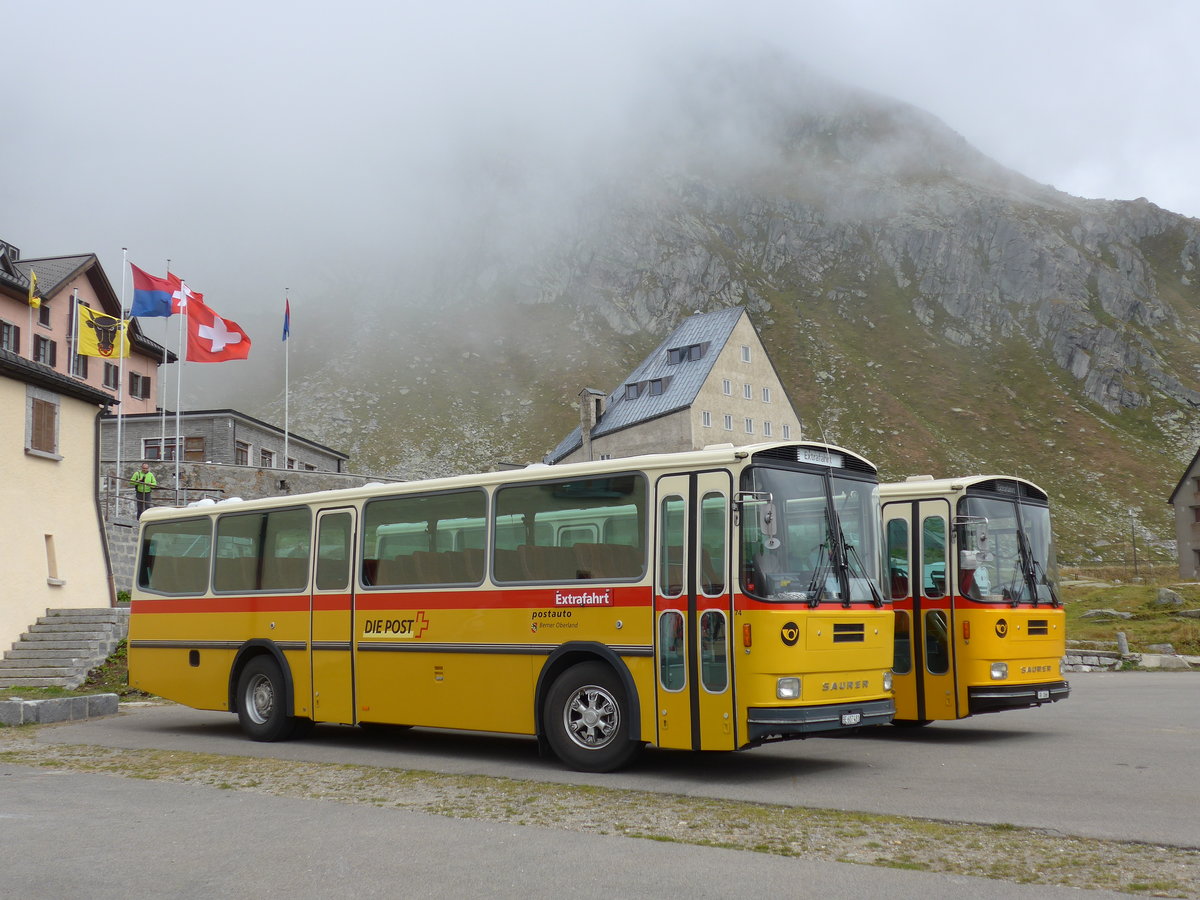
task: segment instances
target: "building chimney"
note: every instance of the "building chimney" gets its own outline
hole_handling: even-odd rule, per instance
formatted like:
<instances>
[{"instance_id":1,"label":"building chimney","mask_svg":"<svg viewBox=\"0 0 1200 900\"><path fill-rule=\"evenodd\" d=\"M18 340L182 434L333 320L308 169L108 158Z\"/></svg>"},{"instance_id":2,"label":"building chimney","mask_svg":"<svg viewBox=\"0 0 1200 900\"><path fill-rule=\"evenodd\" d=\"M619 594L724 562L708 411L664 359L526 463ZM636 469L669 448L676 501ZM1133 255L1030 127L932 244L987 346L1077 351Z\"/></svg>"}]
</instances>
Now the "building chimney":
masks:
<instances>
[{"instance_id":1,"label":"building chimney","mask_svg":"<svg viewBox=\"0 0 1200 900\"><path fill-rule=\"evenodd\" d=\"M586 388L579 393L580 413L580 423L582 446L582 456L584 460L589 461L593 460L591 434L605 412L607 396L604 392L589 388Z\"/></svg>"}]
</instances>

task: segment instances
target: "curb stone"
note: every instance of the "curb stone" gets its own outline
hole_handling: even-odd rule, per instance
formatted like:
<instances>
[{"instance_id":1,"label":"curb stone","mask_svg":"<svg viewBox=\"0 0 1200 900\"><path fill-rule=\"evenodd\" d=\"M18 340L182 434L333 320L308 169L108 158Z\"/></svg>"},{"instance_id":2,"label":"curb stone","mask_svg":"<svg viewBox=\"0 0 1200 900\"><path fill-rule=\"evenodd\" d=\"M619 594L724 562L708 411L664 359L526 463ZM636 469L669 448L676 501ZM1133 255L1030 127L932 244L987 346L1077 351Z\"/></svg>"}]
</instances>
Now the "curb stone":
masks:
<instances>
[{"instance_id":1,"label":"curb stone","mask_svg":"<svg viewBox=\"0 0 1200 900\"><path fill-rule=\"evenodd\" d=\"M0 724L12 726L34 724L45 724L114 715L118 713L118 696L114 692L76 697L29 700L14 698L0 701Z\"/></svg>"}]
</instances>

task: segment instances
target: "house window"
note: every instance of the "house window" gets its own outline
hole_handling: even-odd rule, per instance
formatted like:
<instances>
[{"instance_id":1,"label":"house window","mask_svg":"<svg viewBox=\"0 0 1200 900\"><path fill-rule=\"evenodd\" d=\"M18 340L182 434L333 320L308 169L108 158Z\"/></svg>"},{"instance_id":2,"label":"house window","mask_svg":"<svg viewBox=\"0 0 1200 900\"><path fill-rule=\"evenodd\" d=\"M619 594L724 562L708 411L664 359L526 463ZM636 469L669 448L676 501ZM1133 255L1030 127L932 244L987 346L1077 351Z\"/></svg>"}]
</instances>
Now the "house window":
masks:
<instances>
[{"instance_id":1,"label":"house window","mask_svg":"<svg viewBox=\"0 0 1200 900\"><path fill-rule=\"evenodd\" d=\"M88 375L88 361L89 357L85 355L77 355L73 357L72 370L72 374L82 379L86 379Z\"/></svg>"},{"instance_id":2,"label":"house window","mask_svg":"<svg viewBox=\"0 0 1200 900\"><path fill-rule=\"evenodd\" d=\"M316 466L311 464L304 464L304 471L316 471Z\"/></svg>"},{"instance_id":3,"label":"house window","mask_svg":"<svg viewBox=\"0 0 1200 900\"><path fill-rule=\"evenodd\" d=\"M724 415L723 420L724 430L729 431L733 431L732 415Z\"/></svg>"},{"instance_id":4,"label":"house window","mask_svg":"<svg viewBox=\"0 0 1200 900\"><path fill-rule=\"evenodd\" d=\"M20 354L20 328L12 323L0 321L0 349L4 349L16 354Z\"/></svg>"},{"instance_id":5,"label":"house window","mask_svg":"<svg viewBox=\"0 0 1200 900\"><path fill-rule=\"evenodd\" d=\"M712 427L712 417L710 411L702 411L702 423L703 427Z\"/></svg>"},{"instance_id":6,"label":"house window","mask_svg":"<svg viewBox=\"0 0 1200 900\"><path fill-rule=\"evenodd\" d=\"M754 422L752 418L747 418L744 420L745 428L745 432L748 434L754 434Z\"/></svg>"},{"instance_id":7,"label":"house window","mask_svg":"<svg viewBox=\"0 0 1200 900\"><path fill-rule=\"evenodd\" d=\"M625 400L636 400L641 392L641 385L637 383L631 383L626 385L625 392Z\"/></svg>"},{"instance_id":8,"label":"house window","mask_svg":"<svg viewBox=\"0 0 1200 900\"><path fill-rule=\"evenodd\" d=\"M286 468L290 470L295 470L297 467L297 463L296 459L292 458L288 458L286 462Z\"/></svg>"},{"instance_id":9,"label":"house window","mask_svg":"<svg viewBox=\"0 0 1200 900\"><path fill-rule=\"evenodd\" d=\"M112 390L118 390L120 385L120 368L115 364L106 362L104 365L103 386Z\"/></svg>"},{"instance_id":10,"label":"house window","mask_svg":"<svg viewBox=\"0 0 1200 900\"><path fill-rule=\"evenodd\" d=\"M746 399L752 399L753 395L752 386L748 383L743 385L743 397Z\"/></svg>"},{"instance_id":11,"label":"house window","mask_svg":"<svg viewBox=\"0 0 1200 900\"><path fill-rule=\"evenodd\" d=\"M132 372L130 374L130 388L129 393L131 398L144 399L148 399L151 394L151 378L148 376Z\"/></svg>"},{"instance_id":12,"label":"house window","mask_svg":"<svg viewBox=\"0 0 1200 900\"><path fill-rule=\"evenodd\" d=\"M31 386L27 386L27 405L25 449L27 453L59 459L59 398L56 394Z\"/></svg>"},{"instance_id":13,"label":"house window","mask_svg":"<svg viewBox=\"0 0 1200 900\"><path fill-rule=\"evenodd\" d=\"M39 307L38 314L38 323L43 326L50 327L51 325L51 314L49 304L43 299Z\"/></svg>"},{"instance_id":14,"label":"house window","mask_svg":"<svg viewBox=\"0 0 1200 900\"><path fill-rule=\"evenodd\" d=\"M260 452L259 464L261 468L273 468L275 464L275 455L273 451L262 449Z\"/></svg>"},{"instance_id":15,"label":"house window","mask_svg":"<svg viewBox=\"0 0 1200 900\"><path fill-rule=\"evenodd\" d=\"M235 465L240 465L244 466L249 465L250 451L251 448L248 442L237 440L235 443L235 456L234 461Z\"/></svg>"},{"instance_id":16,"label":"house window","mask_svg":"<svg viewBox=\"0 0 1200 900\"><path fill-rule=\"evenodd\" d=\"M152 460L175 460L175 438L161 439L143 439L143 459Z\"/></svg>"},{"instance_id":17,"label":"house window","mask_svg":"<svg viewBox=\"0 0 1200 900\"><path fill-rule=\"evenodd\" d=\"M56 342L40 335L34 336L34 353L33 357L35 361L53 368L56 364Z\"/></svg>"},{"instance_id":18,"label":"house window","mask_svg":"<svg viewBox=\"0 0 1200 900\"><path fill-rule=\"evenodd\" d=\"M762 401L765 403L770 403L772 399L771 394L771 389L768 387L762 387Z\"/></svg>"},{"instance_id":19,"label":"house window","mask_svg":"<svg viewBox=\"0 0 1200 900\"><path fill-rule=\"evenodd\" d=\"M649 392L651 396L659 396L663 393L664 387L664 383L663 379L654 379L649 382Z\"/></svg>"},{"instance_id":20,"label":"house window","mask_svg":"<svg viewBox=\"0 0 1200 900\"><path fill-rule=\"evenodd\" d=\"M770 421L764 421L763 426L763 435L768 437L772 436L772 425Z\"/></svg>"},{"instance_id":21,"label":"house window","mask_svg":"<svg viewBox=\"0 0 1200 900\"><path fill-rule=\"evenodd\" d=\"M751 348L748 346L741 346L741 361L747 363L751 362Z\"/></svg>"},{"instance_id":22,"label":"house window","mask_svg":"<svg viewBox=\"0 0 1200 900\"><path fill-rule=\"evenodd\" d=\"M206 457L205 450L206 445L204 436L184 437L184 458L186 461L199 462L204 462Z\"/></svg>"},{"instance_id":23,"label":"house window","mask_svg":"<svg viewBox=\"0 0 1200 900\"><path fill-rule=\"evenodd\" d=\"M732 395L732 384L730 379L724 379L722 385L723 393L728 396L728 395Z\"/></svg>"},{"instance_id":24,"label":"house window","mask_svg":"<svg viewBox=\"0 0 1200 900\"><path fill-rule=\"evenodd\" d=\"M791 438L791 430L789 425L786 424L782 426L782 436L785 441Z\"/></svg>"},{"instance_id":25,"label":"house window","mask_svg":"<svg viewBox=\"0 0 1200 900\"><path fill-rule=\"evenodd\" d=\"M1200 523L1200 507L1192 507L1193 517L1193 521Z\"/></svg>"}]
</instances>

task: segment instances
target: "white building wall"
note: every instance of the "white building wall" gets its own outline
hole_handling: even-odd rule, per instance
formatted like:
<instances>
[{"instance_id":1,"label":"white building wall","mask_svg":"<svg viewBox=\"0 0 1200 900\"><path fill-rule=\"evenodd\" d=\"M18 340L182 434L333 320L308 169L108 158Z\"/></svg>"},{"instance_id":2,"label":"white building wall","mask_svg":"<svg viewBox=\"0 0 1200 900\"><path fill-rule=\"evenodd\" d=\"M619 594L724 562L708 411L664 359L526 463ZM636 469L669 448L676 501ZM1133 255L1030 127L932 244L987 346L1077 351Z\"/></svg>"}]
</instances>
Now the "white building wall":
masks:
<instances>
[{"instance_id":1,"label":"white building wall","mask_svg":"<svg viewBox=\"0 0 1200 900\"><path fill-rule=\"evenodd\" d=\"M70 397L59 397L59 460L27 454L25 450L27 386L24 382L0 377L0 462L5 476L0 482L0 506L7 520L0 546L0 569L4 574L0 589L0 646L6 649L49 608L109 607L111 600L101 529L95 507L95 474L94 439L98 407ZM47 558L52 545L54 560Z\"/></svg>"}]
</instances>

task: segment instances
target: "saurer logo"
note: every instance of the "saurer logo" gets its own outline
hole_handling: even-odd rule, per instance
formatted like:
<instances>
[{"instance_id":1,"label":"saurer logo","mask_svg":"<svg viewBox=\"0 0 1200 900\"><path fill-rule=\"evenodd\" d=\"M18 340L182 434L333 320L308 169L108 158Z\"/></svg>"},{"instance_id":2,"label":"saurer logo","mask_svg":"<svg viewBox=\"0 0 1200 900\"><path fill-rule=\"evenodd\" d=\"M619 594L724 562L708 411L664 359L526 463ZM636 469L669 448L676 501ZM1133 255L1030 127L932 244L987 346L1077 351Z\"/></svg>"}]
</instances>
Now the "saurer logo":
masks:
<instances>
[{"instance_id":1,"label":"saurer logo","mask_svg":"<svg viewBox=\"0 0 1200 900\"><path fill-rule=\"evenodd\" d=\"M822 691L836 691L856 689L865 689L869 688L869 680L864 679L862 680L836 682L826 682L821 685Z\"/></svg>"},{"instance_id":2,"label":"saurer logo","mask_svg":"<svg viewBox=\"0 0 1200 900\"><path fill-rule=\"evenodd\" d=\"M363 636L371 638L388 637L409 639L420 638L429 625L424 610L418 612L414 618L379 618L366 620L364 624Z\"/></svg>"}]
</instances>

